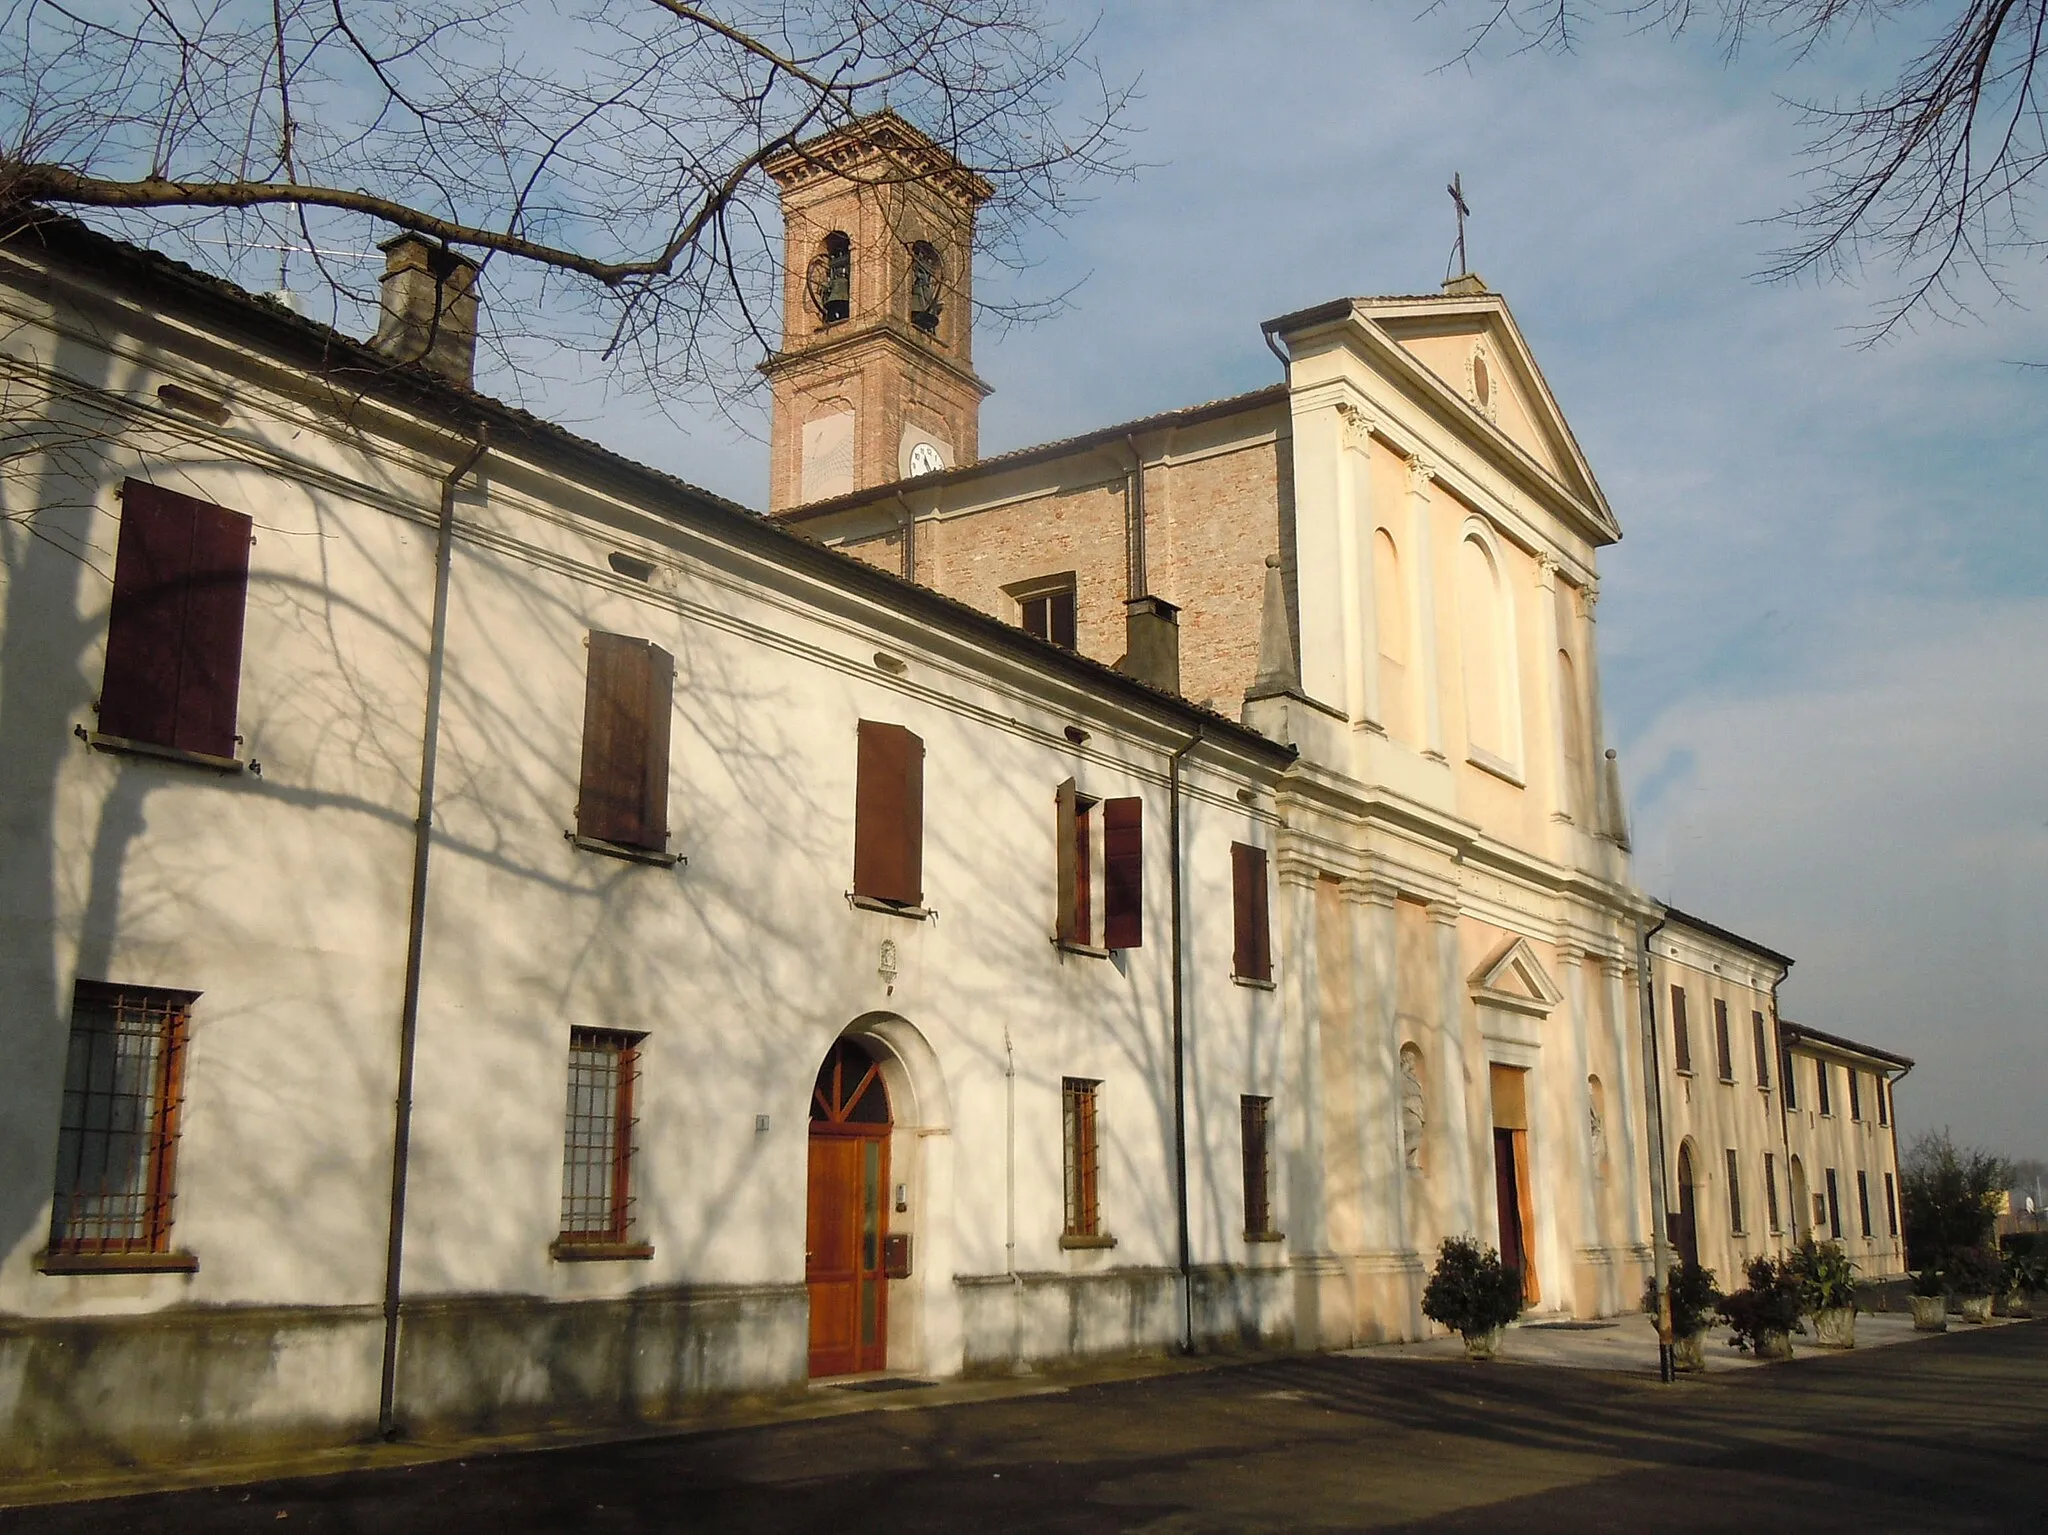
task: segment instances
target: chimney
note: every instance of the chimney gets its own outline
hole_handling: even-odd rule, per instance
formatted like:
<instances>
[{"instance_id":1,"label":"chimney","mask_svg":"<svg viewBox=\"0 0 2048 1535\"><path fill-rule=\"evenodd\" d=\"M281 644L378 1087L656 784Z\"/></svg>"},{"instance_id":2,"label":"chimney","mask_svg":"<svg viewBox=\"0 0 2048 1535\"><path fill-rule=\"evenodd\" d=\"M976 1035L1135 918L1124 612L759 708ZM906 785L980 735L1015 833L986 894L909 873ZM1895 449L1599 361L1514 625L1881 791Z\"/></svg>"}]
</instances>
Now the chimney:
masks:
<instances>
[{"instance_id":1,"label":"chimney","mask_svg":"<svg viewBox=\"0 0 2048 1535\"><path fill-rule=\"evenodd\" d=\"M1127 649L1118 668L1127 674L1160 690L1177 695L1180 691L1177 606L1154 595L1127 601Z\"/></svg>"},{"instance_id":2,"label":"chimney","mask_svg":"<svg viewBox=\"0 0 2048 1535\"><path fill-rule=\"evenodd\" d=\"M371 347L397 362L416 363L467 389L473 385L477 325L476 262L409 231L379 243L387 262L381 285L381 318Z\"/></svg>"}]
</instances>

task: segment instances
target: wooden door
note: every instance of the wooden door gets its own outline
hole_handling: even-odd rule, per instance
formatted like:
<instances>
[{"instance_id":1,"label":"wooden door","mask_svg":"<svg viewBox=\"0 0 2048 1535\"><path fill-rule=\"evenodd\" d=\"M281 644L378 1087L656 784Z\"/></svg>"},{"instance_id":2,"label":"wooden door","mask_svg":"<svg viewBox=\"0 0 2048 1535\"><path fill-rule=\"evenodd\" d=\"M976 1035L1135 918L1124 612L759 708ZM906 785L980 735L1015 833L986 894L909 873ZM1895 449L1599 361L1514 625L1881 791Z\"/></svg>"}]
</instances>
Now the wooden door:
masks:
<instances>
[{"instance_id":1,"label":"wooden door","mask_svg":"<svg viewBox=\"0 0 2048 1535\"><path fill-rule=\"evenodd\" d=\"M887 1280L884 1272L890 1123L886 1096L874 1063L856 1043L844 1041L833 1050L820 1074L809 1137L806 1268L810 1305L809 1373L814 1377L858 1373L887 1368Z\"/></svg>"},{"instance_id":2,"label":"wooden door","mask_svg":"<svg viewBox=\"0 0 2048 1535\"><path fill-rule=\"evenodd\" d=\"M1520 1183L1515 1130L1496 1127L1494 1136L1496 1194L1501 1257L1504 1264L1522 1271L1526 1283L1528 1269L1520 1199Z\"/></svg>"},{"instance_id":3,"label":"wooden door","mask_svg":"<svg viewBox=\"0 0 2048 1535\"><path fill-rule=\"evenodd\" d=\"M1676 1214L1673 1244L1681 1263L1697 1267L1699 1261L1697 1241L1694 1171L1689 1148L1681 1146L1678 1170L1678 1210Z\"/></svg>"}]
</instances>

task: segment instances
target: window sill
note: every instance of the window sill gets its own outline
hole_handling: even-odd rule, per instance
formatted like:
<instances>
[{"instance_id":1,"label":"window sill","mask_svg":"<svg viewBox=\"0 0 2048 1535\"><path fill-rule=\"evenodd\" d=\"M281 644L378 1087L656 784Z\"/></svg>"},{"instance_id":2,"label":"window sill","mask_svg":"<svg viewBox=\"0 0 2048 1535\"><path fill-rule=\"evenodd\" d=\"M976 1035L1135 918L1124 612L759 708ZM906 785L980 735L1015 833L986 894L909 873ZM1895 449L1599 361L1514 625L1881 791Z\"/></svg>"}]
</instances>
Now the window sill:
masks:
<instances>
[{"instance_id":1,"label":"window sill","mask_svg":"<svg viewBox=\"0 0 2048 1535\"><path fill-rule=\"evenodd\" d=\"M1279 1243L1285 1240L1284 1233L1275 1231L1243 1233L1243 1239L1246 1243L1257 1244L1270 1244Z\"/></svg>"},{"instance_id":2,"label":"window sill","mask_svg":"<svg viewBox=\"0 0 2048 1535\"><path fill-rule=\"evenodd\" d=\"M1690 1078L1695 1074L1690 1067L1680 1066L1674 1068L1674 1074L1681 1077Z\"/></svg>"},{"instance_id":3,"label":"window sill","mask_svg":"<svg viewBox=\"0 0 2048 1535\"><path fill-rule=\"evenodd\" d=\"M78 733L92 749L110 754L150 758L197 767L226 775L243 773L250 765L238 759L188 751L155 743L105 735L79 726Z\"/></svg>"},{"instance_id":4,"label":"window sill","mask_svg":"<svg viewBox=\"0 0 2048 1535\"><path fill-rule=\"evenodd\" d=\"M682 855L649 849L639 848L584 836L574 831L565 831L564 837L579 850L659 867L674 867L687 862Z\"/></svg>"},{"instance_id":5,"label":"window sill","mask_svg":"<svg viewBox=\"0 0 2048 1535\"><path fill-rule=\"evenodd\" d=\"M1062 1234L1059 1244L1063 1250L1111 1249L1117 1246L1117 1240L1114 1236L1103 1234L1086 1235Z\"/></svg>"},{"instance_id":6,"label":"window sill","mask_svg":"<svg viewBox=\"0 0 2048 1535\"><path fill-rule=\"evenodd\" d=\"M930 908L920 905L891 902L883 899L857 894L849 894L847 898L852 908L919 921L934 920L936 915Z\"/></svg>"},{"instance_id":7,"label":"window sill","mask_svg":"<svg viewBox=\"0 0 2048 1535\"><path fill-rule=\"evenodd\" d=\"M1731 1075L1722 1075L1716 1079L1723 1085L1732 1086L1736 1085L1736 1079Z\"/></svg>"},{"instance_id":8,"label":"window sill","mask_svg":"<svg viewBox=\"0 0 2048 1535\"><path fill-rule=\"evenodd\" d=\"M654 1250L651 1244L642 1242L596 1242L574 1241L559 1238L549 1244L549 1255L557 1262L583 1262L651 1259Z\"/></svg>"},{"instance_id":9,"label":"window sill","mask_svg":"<svg viewBox=\"0 0 2048 1535\"><path fill-rule=\"evenodd\" d=\"M1526 788L1526 783L1519 770L1506 760L1485 749L1475 746L1470 748L1466 759L1469 764L1518 788Z\"/></svg>"},{"instance_id":10,"label":"window sill","mask_svg":"<svg viewBox=\"0 0 2048 1535\"><path fill-rule=\"evenodd\" d=\"M1233 984L1244 987L1266 991L1273 991L1277 989L1277 983L1269 978L1260 978L1233 974L1231 978Z\"/></svg>"},{"instance_id":11,"label":"window sill","mask_svg":"<svg viewBox=\"0 0 2048 1535\"><path fill-rule=\"evenodd\" d=\"M100 1273L194 1273L200 1268L197 1256L188 1252L156 1252L111 1251L91 1253L38 1254L34 1261L38 1272L48 1275L76 1275Z\"/></svg>"},{"instance_id":12,"label":"window sill","mask_svg":"<svg viewBox=\"0 0 2048 1535\"><path fill-rule=\"evenodd\" d=\"M1109 959L1113 953L1110 949L1091 945L1072 940L1057 937L1052 940L1055 948L1061 952L1096 959Z\"/></svg>"}]
</instances>

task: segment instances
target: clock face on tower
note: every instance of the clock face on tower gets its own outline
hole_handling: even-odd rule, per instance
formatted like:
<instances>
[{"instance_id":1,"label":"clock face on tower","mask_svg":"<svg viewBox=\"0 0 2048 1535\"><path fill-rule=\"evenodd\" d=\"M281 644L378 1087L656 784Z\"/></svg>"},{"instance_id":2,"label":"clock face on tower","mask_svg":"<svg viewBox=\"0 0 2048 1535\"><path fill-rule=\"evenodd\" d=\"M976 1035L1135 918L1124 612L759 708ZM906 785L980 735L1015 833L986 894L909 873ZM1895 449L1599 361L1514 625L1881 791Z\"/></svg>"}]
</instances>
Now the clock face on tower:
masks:
<instances>
[{"instance_id":1,"label":"clock face on tower","mask_svg":"<svg viewBox=\"0 0 2048 1535\"><path fill-rule=\"evenodd\" d=\"M939 471L946 467L939 449L931 442L918 442L911 449L908 460L909 476L915 477Z\"/></svg>"}]
</instances>

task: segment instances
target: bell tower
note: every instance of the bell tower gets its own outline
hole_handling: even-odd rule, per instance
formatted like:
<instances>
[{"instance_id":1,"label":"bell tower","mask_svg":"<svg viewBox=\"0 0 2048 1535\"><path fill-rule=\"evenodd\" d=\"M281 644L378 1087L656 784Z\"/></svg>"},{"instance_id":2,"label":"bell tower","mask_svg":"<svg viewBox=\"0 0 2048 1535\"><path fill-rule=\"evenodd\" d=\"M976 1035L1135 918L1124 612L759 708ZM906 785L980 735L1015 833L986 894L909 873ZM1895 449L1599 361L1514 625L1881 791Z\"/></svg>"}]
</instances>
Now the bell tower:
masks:
<instances>
[{"instance_id":1,"label":"bell tower","mask_svg":"<svg viewBox=\"0 0 2048 1535\"><path fill-rule=\"evenodd\" d=\"M770 513L969 462L977 458L979 402L991 391L973 371L971 360L971 267L976 209L993 194L988 183L895 113L885 109L788 150L765 163L779 188L786 230L782 348L762 366L772 386Z\"/></svg>"}]
</instances>

